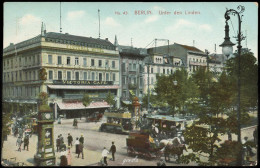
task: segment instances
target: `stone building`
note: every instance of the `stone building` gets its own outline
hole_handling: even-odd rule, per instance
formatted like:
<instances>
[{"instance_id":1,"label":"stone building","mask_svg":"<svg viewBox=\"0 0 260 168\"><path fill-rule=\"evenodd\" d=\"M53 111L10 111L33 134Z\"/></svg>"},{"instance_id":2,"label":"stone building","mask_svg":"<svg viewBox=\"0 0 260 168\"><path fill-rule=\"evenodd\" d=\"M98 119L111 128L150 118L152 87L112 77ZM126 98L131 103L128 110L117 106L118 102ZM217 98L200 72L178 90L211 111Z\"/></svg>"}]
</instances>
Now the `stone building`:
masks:
<instances>
[{"instance_id":1,"label":"stone building","mask_svg":"<svg viewBox=\"0 0 260 168\"><path fill-rule=\"evenodd\" d=\"M42 26L41 34L37 36L17 44L12 44L4 49L3 56L3 98L4 102L19 105L24 103L33 105L33 111L37 111L38 98L39 92L47 92L49 96L48 103L53 107L56 117L60 114L65 114L69 117L73 117L77 116L82 112L89 110L89 112L98 111L102 111L110 106L103 100L109 91L115 95L117 103L116 107L119 107L120 94L119 61L119 53L115 46L107 39L98 39L87 37L71 35L67 33L63 34L62 33L46 32L45 28ZM92 99L92 103L88 107L84 107L81 101L84 93L88 93ZM47 73L47 80L40 79L39 74L43 68Z\"/></svg>"}]
</instances>

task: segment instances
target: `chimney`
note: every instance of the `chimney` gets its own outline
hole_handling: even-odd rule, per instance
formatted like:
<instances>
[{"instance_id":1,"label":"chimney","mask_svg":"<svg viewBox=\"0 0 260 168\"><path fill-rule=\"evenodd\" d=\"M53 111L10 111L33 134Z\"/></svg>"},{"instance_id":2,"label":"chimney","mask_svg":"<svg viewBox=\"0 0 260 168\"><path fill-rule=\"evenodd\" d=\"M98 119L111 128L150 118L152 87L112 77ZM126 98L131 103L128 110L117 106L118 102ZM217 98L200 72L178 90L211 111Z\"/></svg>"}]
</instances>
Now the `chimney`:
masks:
<instances>
[{"instance_id":1,"label":"chimney","mask_svg":"<svg viewBox=\"0 0 260 168\"><path fill-rule=\"evenodd\" d=\"M106 41L108 41L108 38L105 38Z\"/></svg>"},{"instance_id":2,"label":"chimney","mask_svg":"<svg viewBox=\"0 0 260 168\"><path fill-rule=\"evenodd\" d=\"M42 21L41 32L41 36L44 36L44 28L43 23Z\"/></svg>"},{"instance_id":3,"label":"chimney","mask_svg":"<svg viewBox=\"0 0 260 168\"><path fill-rule=\"evenodd\" d=\"M46 25L44 23L44 36L46 33Z\"/></svg>"}]
</instances>

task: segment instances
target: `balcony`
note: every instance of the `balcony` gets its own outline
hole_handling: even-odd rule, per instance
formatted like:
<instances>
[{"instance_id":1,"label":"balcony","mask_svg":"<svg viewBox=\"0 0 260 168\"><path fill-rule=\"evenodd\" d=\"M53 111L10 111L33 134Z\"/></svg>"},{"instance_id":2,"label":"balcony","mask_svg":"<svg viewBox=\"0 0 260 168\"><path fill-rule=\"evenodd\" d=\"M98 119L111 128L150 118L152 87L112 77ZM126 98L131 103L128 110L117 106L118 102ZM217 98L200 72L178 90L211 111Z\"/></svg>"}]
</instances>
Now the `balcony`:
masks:
<instances>
[{"instance_id":1,"label":"balcony","mask_svg":"<svg viewBox=\"0 0 260 168\"><path fill-rule=\"evenodd\" d=\"M206 66L208 64L205 62L199 62L193 61L189 61L189 64L192 65L202 66Z\"/></svg>"}]
</instances>

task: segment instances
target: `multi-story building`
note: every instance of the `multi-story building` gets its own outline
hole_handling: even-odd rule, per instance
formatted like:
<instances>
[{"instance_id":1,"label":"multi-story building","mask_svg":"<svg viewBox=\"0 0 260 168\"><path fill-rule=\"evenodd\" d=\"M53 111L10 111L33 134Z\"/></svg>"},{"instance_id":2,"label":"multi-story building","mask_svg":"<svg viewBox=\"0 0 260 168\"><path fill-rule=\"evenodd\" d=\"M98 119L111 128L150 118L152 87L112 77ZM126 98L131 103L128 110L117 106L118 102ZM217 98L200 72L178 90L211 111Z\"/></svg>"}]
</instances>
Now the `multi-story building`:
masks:
<instances>
[{"instance_id":1,"label":"multi-story building","mask_svg":"<svg viewBox=\"0 0 260 168\"><path fill-rule=\"evenodd\" d=\"M122 85L121 91L122 95L121 99L123 103L128 104L132 102L131 97L136 96L141 100L143 95L143 88L144 84L143 81L144 61L143 61L146 55L142 54L140 54L140 50L136 48L124 48L123 46L119 46L120 59L121 71L121 79Z\"/></svg>"},{"instance_id":2,"label":"multi-story building","mask_svg":"<svg viewBox=\"0 0 260 168\"><path fill-rule=\"evenodd\" d=\"M31 39L16 44L12 44L4 49L3 58L4 69L3 70L3 98L5 102L20 104L25 103L30 103L34 105L33 111L37 111L38 96L40 92L47 92L49 96L48 103L53 106L56 118L60 114L66 114L67 117L76 117L80 112L90 111L102 111L110 106L104 100L109 91L115 95L117 102L117 107L119 107L120 94L119 65L119 52L113 44L106 39L97 39L89 37L76 36L74 35L50 32L47 33L42 26L41 34ZM88 93L92 100L91 104L86 108L81 101L84 93ZM43 68L47 73L47 80L40 79L39 74Z\"/></svg>"}]
</instances>

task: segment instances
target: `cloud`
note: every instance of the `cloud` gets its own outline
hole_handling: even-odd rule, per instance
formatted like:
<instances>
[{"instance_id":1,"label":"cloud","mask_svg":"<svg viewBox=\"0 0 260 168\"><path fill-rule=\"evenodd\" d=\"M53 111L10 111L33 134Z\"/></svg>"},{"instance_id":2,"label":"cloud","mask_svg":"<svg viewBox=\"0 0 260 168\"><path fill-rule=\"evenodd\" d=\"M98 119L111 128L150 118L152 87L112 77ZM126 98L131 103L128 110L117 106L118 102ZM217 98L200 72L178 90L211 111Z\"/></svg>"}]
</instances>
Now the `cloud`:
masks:
<instances>
[{"instance_id":1,"label":"cloud","mask_svg":"<svg viewBox=\"0 0 260 168\"><path fill-rule=\"evenodd\" d=\"M199 25L199 29L202 30L208 31L212 31L212 29L210 25L206 24L201 24L203 25Z\"/></svg>"},{"instance_id":2,"label":"cloud","mask_svg":"<svg viewBox=\"0 0 260 168\"><path fill-rule=\"evenodd\" d=\"M79 11L74 11L68 12L67 16L67 20L71 20L78 19L84 16L85 15L85 11L81 10Z\"/></svg>"},{"instance_id":3,"label":"cloud","mask_svg":"<svg viewBox=\"0 0 260 168\"><path fill-rule=\"evenodd\" d=\"M27 14L25 15L21 18L19 20L19 24L22 25L35 24L36 23L37 24L41 22L41 19L37 17L30 14Z\"/></svg>"},{"instance_id":4,"label":"cloud","mask_svg":"<svg viewBox=\"0 0 260 168\"><path fill-rule=\"evenodd\" d=\"M166 10L162 7L158 6L154 6L153 9L156 10Z\"/></svg>"},{"instance_id":5,"label":"cloud","mask_svg":"<svg viewBox=\"0 0 260 168\"><path fill-rule=\"evenodd\" d=\"M212 27L210 25L206 24L202 24L196 23L183 19L178 19L176 23L165 28L165 31L168 32L184 29L184 28L193 29L195 31L208 31L208 32L212 31Z\"/></svg>"},{"instance_id":6,"label":"cloud","mask_svg":"<svg viewBox=\"0 0 260 168\"><path fill-rule=\"evenodd\" d=\"M146 18L144 22L147 23L154 22L158 20L159 18L159 16L158 15L155 15L147 17L147 20Z\"/></svg>"},{"instance_id":7,"label":"cloud","mask_svg":"<svg viewBox=\"0 0 260 168\"><path fill-rule=\"evenodd\" d=\"M109 26L116 27L121 25L115 20L111 17L107 17L105 20L104 22L103 20L103 24Z\"/></svg>"}]
</instances>

